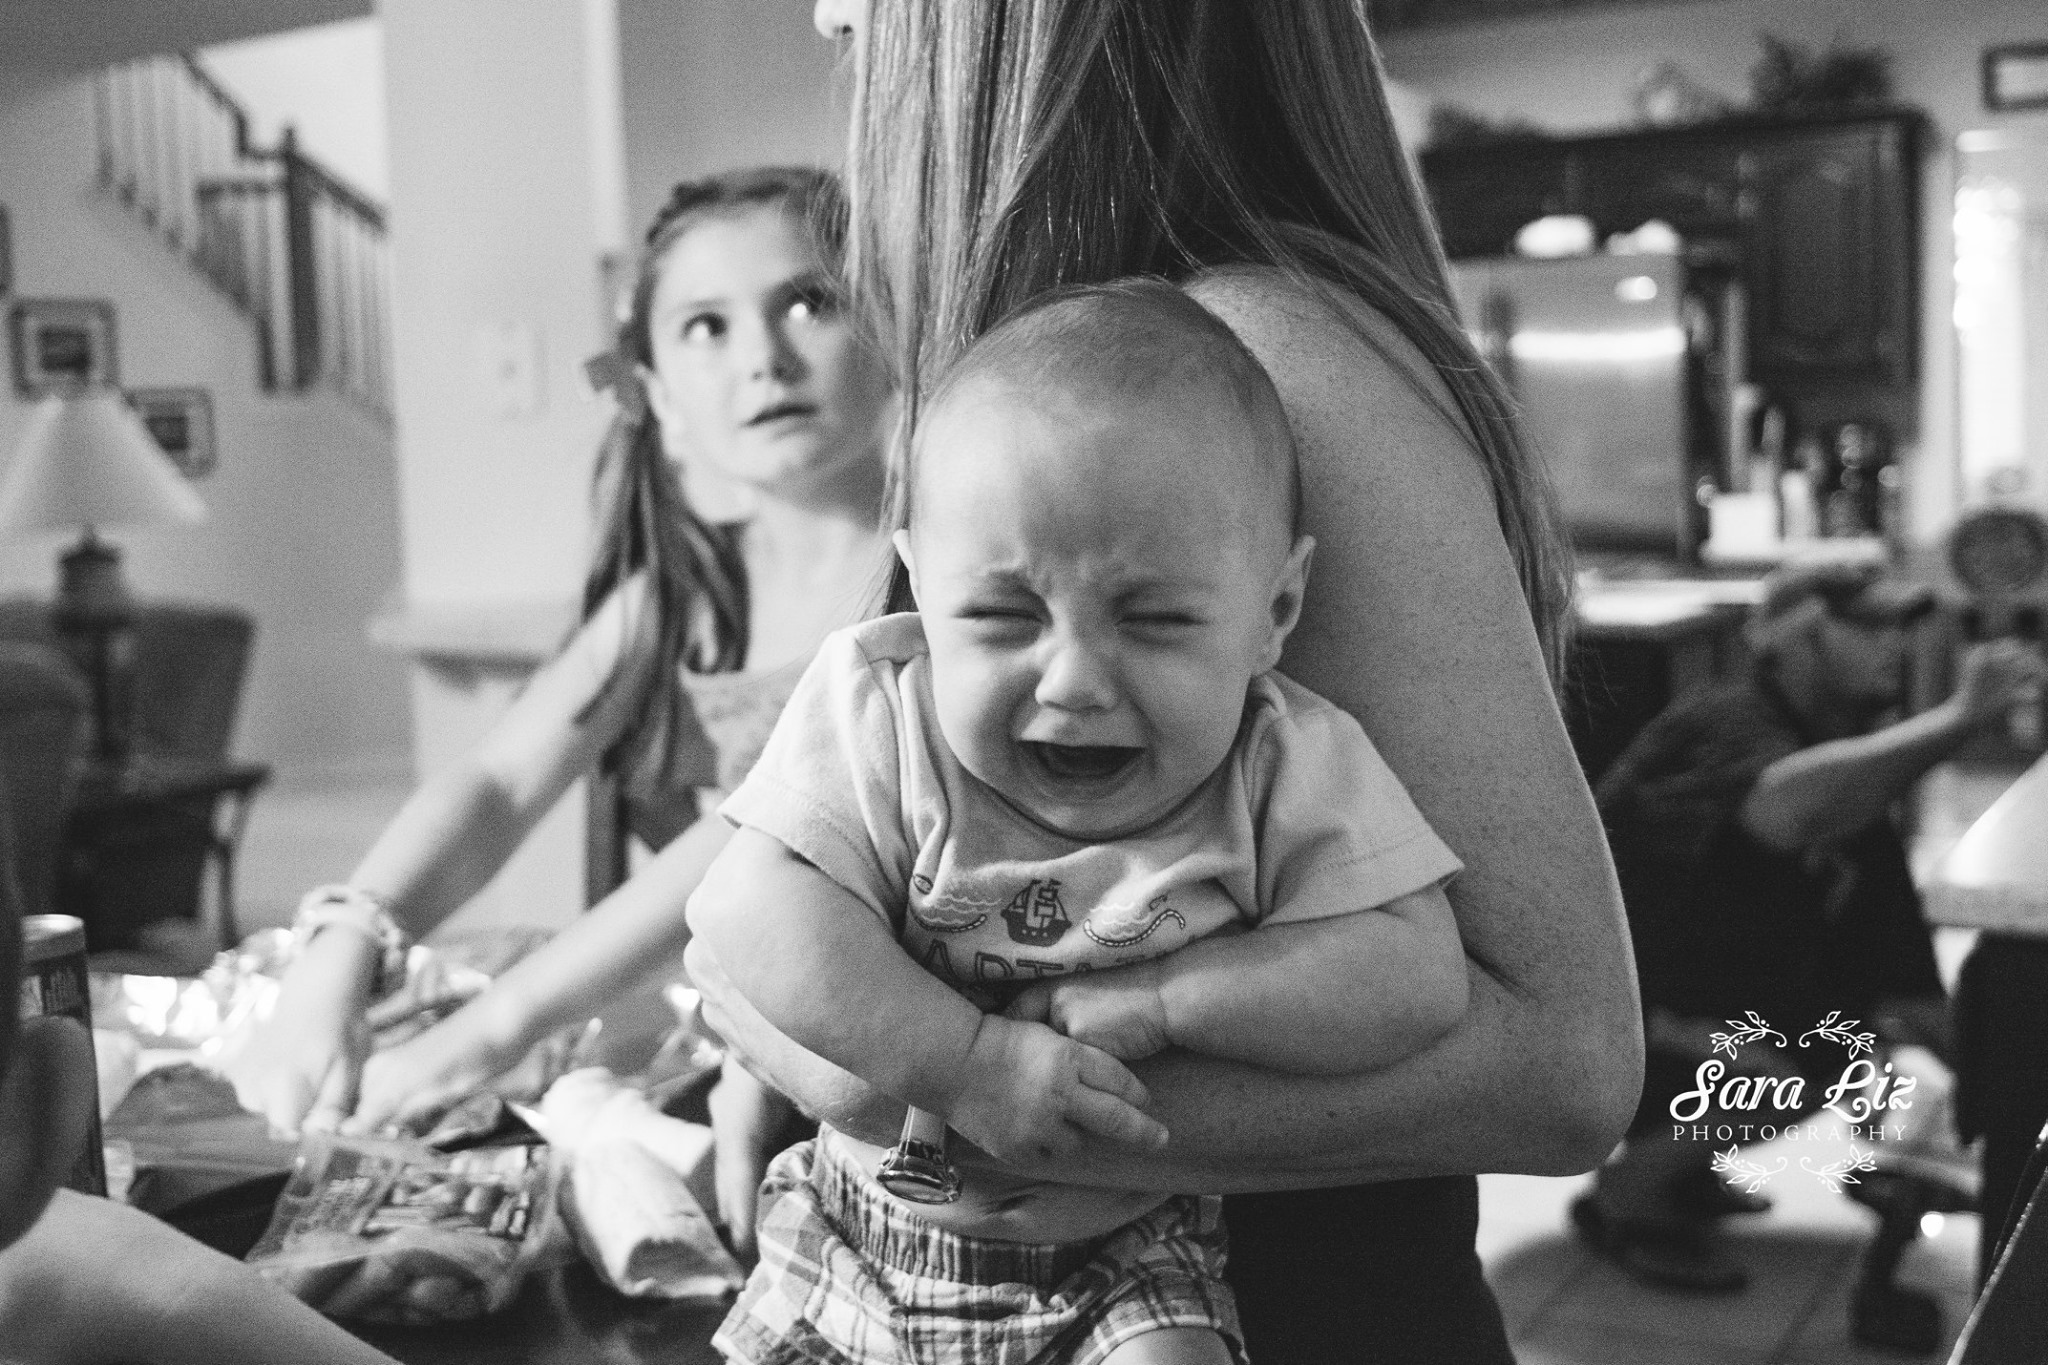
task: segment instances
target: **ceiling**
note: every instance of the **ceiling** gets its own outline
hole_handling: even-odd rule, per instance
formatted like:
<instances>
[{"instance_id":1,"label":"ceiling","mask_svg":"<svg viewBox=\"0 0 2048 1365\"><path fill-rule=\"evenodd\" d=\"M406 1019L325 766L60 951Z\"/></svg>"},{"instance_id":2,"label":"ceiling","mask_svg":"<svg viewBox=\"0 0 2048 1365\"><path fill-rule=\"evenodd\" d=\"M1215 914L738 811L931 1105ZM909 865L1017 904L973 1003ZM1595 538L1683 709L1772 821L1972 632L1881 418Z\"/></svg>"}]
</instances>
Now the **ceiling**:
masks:
<instances>
[{"instance_id":1,"label":"ceiling","mask_svg":"<svg viewBox=\"0 0 2048 1365\"><path fill-rule=\"evenodd\" d=\"M51 71L82 70L145 55L173 52L318 24L368 16L374 9L373 0L0 0L0 69Z\"/></svg>"},{"instance_id":2,"label":"ceiling","mask_svg":"<svg viewBox=\"0 0 2048 1365\"><path fill-rule=\"evenodd\" d=\"M1681 0L1367 0L1376 31L1384 33L1475 22L1538 16L1568 10L1600 8L1633 9L1685 2Z\"/></svg>"}]
</instances>

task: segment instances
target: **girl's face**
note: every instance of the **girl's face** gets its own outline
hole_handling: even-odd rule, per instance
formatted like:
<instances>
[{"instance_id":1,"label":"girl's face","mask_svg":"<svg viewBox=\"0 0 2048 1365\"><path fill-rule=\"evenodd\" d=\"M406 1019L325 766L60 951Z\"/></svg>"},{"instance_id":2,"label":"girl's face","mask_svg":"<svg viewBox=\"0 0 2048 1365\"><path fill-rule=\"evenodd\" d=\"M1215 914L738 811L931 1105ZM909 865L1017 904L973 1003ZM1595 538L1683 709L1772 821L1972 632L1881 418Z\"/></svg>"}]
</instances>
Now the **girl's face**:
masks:
<instances>
[{"instance_id":1,"label":"girl's face","mask_svg":"<svg viewBox=\"0 0 2048 1365\"><path fill-rule=\"evenodd\" d=\"M652 368L643 379L669 455L765 495L787 497L880 476L882 439L892 390L881 360L857 335L843 306L840 284L819 258L806 230L778 205L709 214L674 242L660 261L650 311Z\"/></svg>"}]
</instances>

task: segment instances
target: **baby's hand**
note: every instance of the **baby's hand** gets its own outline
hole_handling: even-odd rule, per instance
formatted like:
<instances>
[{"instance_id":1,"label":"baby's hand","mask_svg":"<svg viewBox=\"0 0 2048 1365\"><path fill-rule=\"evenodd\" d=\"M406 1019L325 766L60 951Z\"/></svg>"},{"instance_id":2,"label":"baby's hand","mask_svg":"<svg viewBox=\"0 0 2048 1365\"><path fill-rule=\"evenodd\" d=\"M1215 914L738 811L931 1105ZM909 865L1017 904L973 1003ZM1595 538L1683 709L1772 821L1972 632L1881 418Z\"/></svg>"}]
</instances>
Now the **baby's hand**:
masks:
<instances>
[{"instance_id":1,"label":"baby's hand","mask_svg":"<svg viewBox=\"0 0 2048 1365\"><path fill-rule=\"evenodd\" d=\"M364 1065L355 1113L340 1126L343 1133L370 1134L387 1125L422 1131L449 1109L476 1094L506 1070L508 1064L470 1028L464 1010L403 1043L372 1054Z\"/></svg>"},{"instance_id":2,"label":"baby's hand","mask_svg":"<svg viewBox=\"0 0 2048 1365\"><path fill-rule=\"evenodd\" d=\"M1142 1111L1150 1101L1145 1088L1125 1066L1107 1053L1065 1037L1042 1024L992 1015L985 1016L968 1055L965 1086L947 1117L953 1128L1001 1161L1023 1164L1057 1160L1071 1154L1088 1134L1139 1147L1158 1147L1168 1139L1165 1127Z\"/></svg>"},{"instance_id":3,"label":"baby's hand","mask_svg":"<svg viewBox=\"0 0 2048 1365\"><path fill-rule=\"evenodd\" d=\"M1150 961L1113 969L1080 973L1034 985L1015 998L1006 1012L1010 1017L1042 1022L1069 1037L1129 1062L1150 1056L1171 1045L1158 965Z\"/></svg>"}]
</instances>

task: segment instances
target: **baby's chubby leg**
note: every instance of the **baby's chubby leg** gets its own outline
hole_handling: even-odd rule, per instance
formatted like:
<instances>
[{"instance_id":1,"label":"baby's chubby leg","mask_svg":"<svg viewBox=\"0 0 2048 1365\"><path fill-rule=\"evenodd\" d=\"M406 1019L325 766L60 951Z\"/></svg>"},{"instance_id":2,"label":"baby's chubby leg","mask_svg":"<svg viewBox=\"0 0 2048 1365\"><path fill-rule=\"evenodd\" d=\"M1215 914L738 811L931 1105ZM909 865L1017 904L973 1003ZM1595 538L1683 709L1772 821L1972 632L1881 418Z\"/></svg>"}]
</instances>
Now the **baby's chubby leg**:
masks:
<instances>
[{"instance_id":1,"label":"baby's chubby leg","mask_svg":"<svg viewBox=\"0 0 2048 1365\"><path fill-rule=\"evenodd\" d=\"M1232 1356L1222 1336L1207 1327L1171 1327L1145 1333L1122 1342L1103 1358L1102 1365L1232 1365Z\"/></svg>"}]
</instances>

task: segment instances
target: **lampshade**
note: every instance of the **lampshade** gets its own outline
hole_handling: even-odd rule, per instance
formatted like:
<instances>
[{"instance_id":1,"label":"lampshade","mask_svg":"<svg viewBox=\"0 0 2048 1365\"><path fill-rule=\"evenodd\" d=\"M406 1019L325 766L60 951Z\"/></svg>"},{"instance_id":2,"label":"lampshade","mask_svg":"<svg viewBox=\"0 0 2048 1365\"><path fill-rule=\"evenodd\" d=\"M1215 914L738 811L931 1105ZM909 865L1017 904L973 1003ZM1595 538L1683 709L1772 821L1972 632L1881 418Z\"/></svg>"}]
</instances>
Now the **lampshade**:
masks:
<instances>
[{"instance_id":1,"label":"lampshade","mask_svg":"<svg viewBox=\"0 0 2048 1365\"><path fill-rule=\"evenodd\" d=\"M205 520L206 507L116 390L100 388L46 396L33 409L0 488L0 535L18 535L45 529L192 523Z\"/></svg>"}]
</instances>

